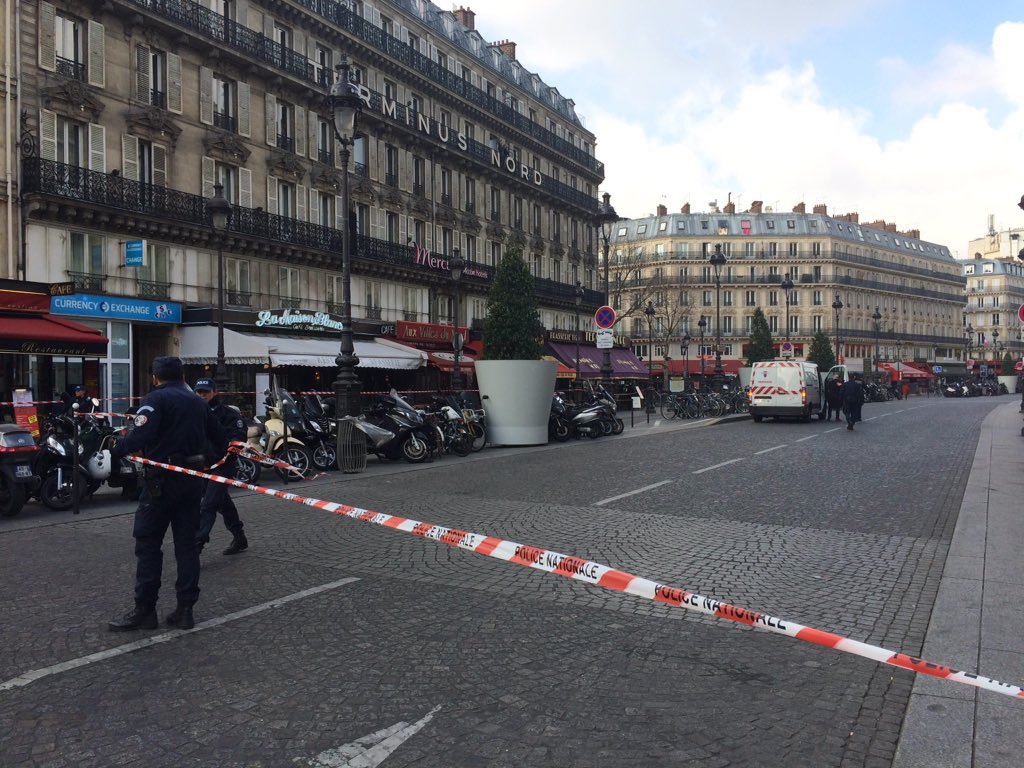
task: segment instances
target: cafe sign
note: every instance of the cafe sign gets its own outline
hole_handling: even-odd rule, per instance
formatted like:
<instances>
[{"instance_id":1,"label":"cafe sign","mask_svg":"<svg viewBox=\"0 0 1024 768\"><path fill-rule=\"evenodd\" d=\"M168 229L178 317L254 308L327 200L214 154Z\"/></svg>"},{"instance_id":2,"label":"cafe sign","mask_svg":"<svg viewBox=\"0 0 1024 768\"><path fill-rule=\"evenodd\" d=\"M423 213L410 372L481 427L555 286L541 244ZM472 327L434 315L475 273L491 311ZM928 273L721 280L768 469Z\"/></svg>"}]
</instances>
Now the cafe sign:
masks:
<instances>
[{"instance_id":1,"label":"cafe sign","mask_svg":"<svg viewBox=\"0 0 1024 768\"><path fill-rule=\"evenodd\" d=\"M434 345L450 345L454 338L455 328L450 325L414 322L410 321L398 321L395 338L399 341ZM458 330L465 336L469 331L468 327L463 327Z\"/></svg>"},{"instance_id":2,"label":"cafe sign","mask_svg":"<svg viewBox=\"0 0 1024 768\"><path fill-rule=\"evenodd\" d=\"M261 310L258 314L254 324L258 327L267 327L312 330L342 330L344 326L341 320L325 312L305 312L288 309L277 309L275 310Z\"/></svg>"}]
</instances>

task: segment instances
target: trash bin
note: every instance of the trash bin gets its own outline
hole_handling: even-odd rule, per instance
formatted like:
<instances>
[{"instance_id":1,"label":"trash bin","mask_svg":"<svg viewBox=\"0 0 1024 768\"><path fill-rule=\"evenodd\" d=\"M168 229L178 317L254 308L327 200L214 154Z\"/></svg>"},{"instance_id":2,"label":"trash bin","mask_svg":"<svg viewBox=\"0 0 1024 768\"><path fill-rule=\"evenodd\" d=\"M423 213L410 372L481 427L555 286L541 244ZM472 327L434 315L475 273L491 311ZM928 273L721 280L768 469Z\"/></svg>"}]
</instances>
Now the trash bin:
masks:
<instances>
[{"instance_id":1,"label":"trash bin","mask_svg":"<svg viewBox=\"0 0 1024 768\"><path fill-rule=\"evenodd\" d=\"M359 473L365 471L367 454L366 445L366 437L364 433L353 425L351 421L341 419L338 423L337 448L337 459L338 467L343 473L350 474Z\"/></svg>"}]
</instances>

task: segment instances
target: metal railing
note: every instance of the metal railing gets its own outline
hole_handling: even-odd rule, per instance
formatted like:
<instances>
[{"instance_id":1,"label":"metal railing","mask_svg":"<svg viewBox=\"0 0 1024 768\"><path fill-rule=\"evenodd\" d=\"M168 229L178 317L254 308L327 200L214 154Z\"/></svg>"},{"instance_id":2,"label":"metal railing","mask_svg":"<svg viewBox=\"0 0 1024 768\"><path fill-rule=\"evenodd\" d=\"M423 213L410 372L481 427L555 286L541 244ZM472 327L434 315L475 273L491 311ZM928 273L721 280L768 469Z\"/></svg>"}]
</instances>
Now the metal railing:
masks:
<instances>
[{"instance_id":1,"label":"metal railing","mask_svg":"<svg viewBox=\"0 0 1024 768\"><path fill-rule=\"evenodd\" d=\"M75 284L75 291L103 291L105 276L69 270L67 274Z\"/></svg>"},{"instance_id":2,"label":"metal railing","mask_svg":"<svg viewBox=\"0 0 1024 768\"><path fill-rule=\"evenodd\" d=\"M58 56L56 59L56 73L60 76L82 82L87 82L87 68L84 63Z\"/></svg>"},{"instance_id":3,"label":"metal railing","mask_svg":"<svg viewBox=\"0 0 1024 768\"><path fill-rule=\"evenodd\" d=\"M140 297L158 299L170 299L170 283L145 280L139 279L137 282L137 295Z\"/></svg>"},{"instance_id":4,"label":"metal railing","mask_svg":"<svg viewBox=\"0 0 1024 768\"><path fill-rule=\"evenodd\" d=\"M222 129L231 133L236 133L237 122L236 118L232 115L223 112L215 111L213 117L213 123L215 127Z\"/></svg>"},{"instance_id":5,"label":"metal railing","mask_svg":"<svg viewBox=\"0 0 1024 768\"><path fill-rule=\"evenodd\" d=\"M247 307L251 306L252 294L249 292L227 290L225 293L225 303L229 305Z\"/></svg>"}]
</instances>

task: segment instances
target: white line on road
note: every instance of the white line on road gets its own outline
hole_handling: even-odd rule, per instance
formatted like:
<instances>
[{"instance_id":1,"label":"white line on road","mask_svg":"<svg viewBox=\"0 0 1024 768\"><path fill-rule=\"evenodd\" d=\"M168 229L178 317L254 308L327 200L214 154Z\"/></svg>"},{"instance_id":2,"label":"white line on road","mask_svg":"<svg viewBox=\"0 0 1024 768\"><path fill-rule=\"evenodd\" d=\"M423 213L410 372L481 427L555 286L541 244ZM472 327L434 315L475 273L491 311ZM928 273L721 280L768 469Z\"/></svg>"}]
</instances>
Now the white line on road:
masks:
<instances>
[{"instance_id":1,"label":"white line on road","mask_svg":"<svg viewBox=\"0 0 1024 768\"><path fill-rule=\"evenodd\" d=\"M597 506L606 504L614 501L645 492L675 481L672 480L666 480L653 484L622 494L599 501L593 503L593 505Z\"/></svg>"},{"instance_id":2,"label":"white line on road","mask_svg":"<svg viewBox=\"0 0 1024 768\"><path fill-rule=\"evenodd\" d=\"M358 581L354 576L320 585L220 617L199 623L192 630L175 630L98 652L40 669L29 671L7 681L0 683L0 692L27 685L37 680L104 660L120 656L208 629L307 597L322 593Z\"/></svg>"},{"instance_id":3,"label":"white line on road","mask_svg":"<svg viewBox=\"0 0 1024 768\"><path fill-rule=\"evenodd\" d=\"M702 469L694 471L692 474L700 474L719 468L738 462L743 461L743 458L737 458L728 460L712 466L706 467Z\"/></svg>"},{"instance_id":4,"label":"white line on road","mask_svg":"<svg viewBox=\"0 0 1024 768\"><path fill-rule=\"evenodd\" d=\"M380 764L403 743L424 727L441 707L437 705L418 721L410 725L405 722L401 722L358 739L355 741L321 753L306 764L313 768L374 768Z\"/></svg>"},{"instance_id":5,"label":"white line on road","mask_svg":"<svg viewBox=\"0 0 1024 768\"><path fill-rule=\"evenodd\" d=\"M812 434L812 435L797 439L795 442L801 442L816 438L820 435L816 434Z\"/></svg>"},{"instance_id":6,"label":"white line on road","mask_svg":"<svg viewBox=\"0 0 1024 768\"><path fill-rule=\"evenodd\" d=\"M838 428L833 428L828 430L827 429L825 433L822 434L826 434L844 429L841 427L836 427Z\"/></svg>"},{"instance_id":7,"label":"white line on road","mask_svg":"<svg viewBox=\"0 0 1024 768\"><path fill-rule=\"evenodd\" d=\"M787 444L781 444L776 446L775 446L758 451L753 455L759 455L771 452L782 448L787 447Z\"/></svg>"}]
</instances>

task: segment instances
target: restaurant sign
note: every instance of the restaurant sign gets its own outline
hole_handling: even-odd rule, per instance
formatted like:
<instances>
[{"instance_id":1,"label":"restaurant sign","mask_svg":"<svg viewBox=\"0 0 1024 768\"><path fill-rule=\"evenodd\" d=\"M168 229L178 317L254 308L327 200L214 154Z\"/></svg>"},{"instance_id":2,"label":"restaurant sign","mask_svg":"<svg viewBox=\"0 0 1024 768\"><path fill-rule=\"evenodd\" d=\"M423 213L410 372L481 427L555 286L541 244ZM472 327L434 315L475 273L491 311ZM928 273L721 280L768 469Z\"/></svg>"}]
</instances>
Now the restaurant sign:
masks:
<instances>
[{"instance_id":1,"label":"restaurant sign","mask_svg":"<svg viewBox=\"0 0 1024 768\"><path fill-rule=\"evenodd\" d=\"M423 323L408 321L397 321L396 340L400 341L433 345L450 345L454 337L455 327L450 325ZM468 327L463 327L459 329L463 336L467 335L469 331Z\"/></svg>"},{"instance_id":2,"label":"restaurant sign","mask_svg":"<svg viewBox=\"0 0 1024 768\"><path fill-rule=\"evenodd\" d=\"M311 330L342 330L344 326L341 320L325 312L305 312L288 309L262 310L258 313L255 323L256 327L272 327Z\"/></svg>"},{"instance_id":3,"label":"restaurant sign","mask_svg":"<svg viewBox=\"0 0 1024 768\"><path fill-rule=\"evenodd\" d=\"M450 265L447 258L439 257L432 255L428 249L424 247L420 247L415 241L409 240L410 247L413 249L414 264L449 273L450 273ZM486 271L471 263L465 263L462 273L463 275L487 279L489 276Z\"/></svg>"}]
</instances>

